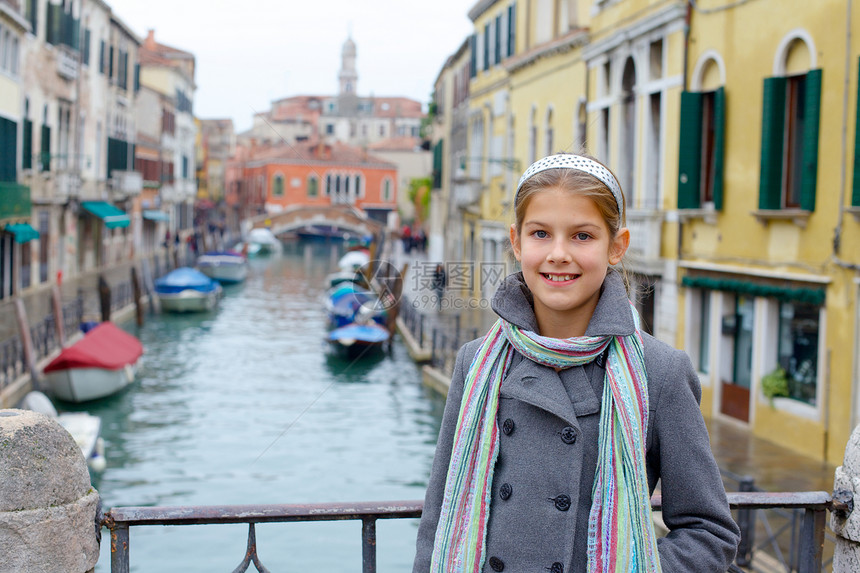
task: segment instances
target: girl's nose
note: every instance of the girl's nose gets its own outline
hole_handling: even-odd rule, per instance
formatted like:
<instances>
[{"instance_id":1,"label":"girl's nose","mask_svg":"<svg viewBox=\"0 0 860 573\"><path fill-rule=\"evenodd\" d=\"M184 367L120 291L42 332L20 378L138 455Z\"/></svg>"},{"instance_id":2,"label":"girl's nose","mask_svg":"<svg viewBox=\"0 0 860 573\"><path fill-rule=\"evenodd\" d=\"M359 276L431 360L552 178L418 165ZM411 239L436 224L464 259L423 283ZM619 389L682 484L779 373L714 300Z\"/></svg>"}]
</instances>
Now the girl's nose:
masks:
<instances>
[{"instance_id":1,"label":"girl's nose","mask_svg":"<svg viewBox=\"0 0 860 573\"><path fill-rule=\"evenodd\" d=\"M571 258L569 251L563 241L557 240L553 242L552 247L547 256L547 261L552 263L561 264L570 262Z\"/></svg>"}]
</instances>

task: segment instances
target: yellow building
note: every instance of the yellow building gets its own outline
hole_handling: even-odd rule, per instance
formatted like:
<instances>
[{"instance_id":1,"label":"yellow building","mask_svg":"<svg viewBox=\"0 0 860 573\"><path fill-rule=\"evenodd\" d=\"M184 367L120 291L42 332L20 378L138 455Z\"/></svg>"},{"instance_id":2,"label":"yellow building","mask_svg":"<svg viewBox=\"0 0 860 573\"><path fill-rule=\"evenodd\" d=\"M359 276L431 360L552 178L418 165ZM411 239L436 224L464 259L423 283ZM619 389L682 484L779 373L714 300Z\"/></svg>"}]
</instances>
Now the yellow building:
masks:
<instances>
[{"instance_id":1,"label":"yellow building","mask_svg":"<svg viewBox=\"0 0 860 573\"><path fill-rule=\"evenodd\" d=\"M706 414L737 419L757 435L820 459L838 463L860 410L860 394L857 387L858 323L860 172L857 167L858 72L860 41L851 30L860 17L850 3L828 0L812 4L799 0L776 0L726 4L722 1L700 0L691 12L683 96L680 103L681 130L677 182L681 234L678 248L682 341L699 369L704 391L703 409Z\"/></svg>"}]
</instances>

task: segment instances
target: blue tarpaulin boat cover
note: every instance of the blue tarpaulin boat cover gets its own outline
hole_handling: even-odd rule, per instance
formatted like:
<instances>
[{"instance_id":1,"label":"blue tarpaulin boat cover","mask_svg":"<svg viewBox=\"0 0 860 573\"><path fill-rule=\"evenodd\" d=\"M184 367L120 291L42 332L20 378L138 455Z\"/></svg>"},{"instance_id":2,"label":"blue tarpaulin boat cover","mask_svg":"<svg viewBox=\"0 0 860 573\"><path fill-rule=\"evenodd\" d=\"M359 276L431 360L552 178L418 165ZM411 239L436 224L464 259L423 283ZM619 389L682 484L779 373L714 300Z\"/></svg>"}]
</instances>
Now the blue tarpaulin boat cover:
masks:
<instances>
[{"instance_id":1,"label":"blue tarpaulin boat cover","mask_svg":"<svg viewBox=\"0 0 860 573\"><path fill-rule=\"evenodd\" d=\"M178 292L188 289L197 290L203 292L208 292L219 288L219 284L208 276L197 270L189 267L181 267L172 271L166 275L155 280L155 288L157 292L165 293Z\"/></svg>"}]
</instances>

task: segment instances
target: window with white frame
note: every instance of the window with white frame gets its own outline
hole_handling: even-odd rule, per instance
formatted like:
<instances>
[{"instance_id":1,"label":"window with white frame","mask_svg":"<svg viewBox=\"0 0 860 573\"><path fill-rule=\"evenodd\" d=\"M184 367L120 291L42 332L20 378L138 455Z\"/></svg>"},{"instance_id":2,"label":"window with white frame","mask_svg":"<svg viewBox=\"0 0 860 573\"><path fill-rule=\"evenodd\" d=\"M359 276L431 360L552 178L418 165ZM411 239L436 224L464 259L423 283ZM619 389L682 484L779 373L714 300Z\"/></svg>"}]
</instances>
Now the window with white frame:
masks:
<instances>
[{"instance_id":1,"label":"window with white frame","mask_svg":"<svg viewBox=\"0 0 860 573\"><path fill-rule=\"evenodd\" d=\"M272 197L284 197L284 175L281 173L276 173L272 180Z\"/></svg>"},{"instance_id":2,"label":"window with white frame","mask_svg":"<svg viewBox=\"0 0 860 573\"><path fill-rule=\"evenodd\" d=\"M392 201L393 195L393 185L392 180L388 177L384 177L382 184L382 199L384 202L388 202Z\"/></svg>"},{"instance_id":3,"label":"window with white frame","mask_svg":"<svg viewBox=\"0 0 860 573\"><path fill-rule=\"evenodd\" d=\"M815 406L816 404L817 388L820 307L812 303L793 302L780 302L779 309L777 356L779 366L787 373L788 397Z\"/></svg>"}]
</instances>

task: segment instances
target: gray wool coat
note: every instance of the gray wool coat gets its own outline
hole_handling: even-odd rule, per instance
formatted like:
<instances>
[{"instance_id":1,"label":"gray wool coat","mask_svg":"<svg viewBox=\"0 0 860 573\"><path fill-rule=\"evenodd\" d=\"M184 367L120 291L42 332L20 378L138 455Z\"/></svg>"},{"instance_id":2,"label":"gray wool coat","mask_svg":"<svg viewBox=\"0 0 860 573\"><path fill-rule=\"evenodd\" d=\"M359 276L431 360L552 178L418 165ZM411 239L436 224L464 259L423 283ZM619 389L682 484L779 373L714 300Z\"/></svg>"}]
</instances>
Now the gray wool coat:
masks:
<instances>
[{"instance_id":1,"label":"gray wool coat","mask_svg":"<svg viewBox=\"0 0 860 573\"><path fill-rule=\"evenodd\" d=\"M499 453L492 482L492 494L487 532L484 571L512 573L586 572L588 518L597 459L598 425L606 361L603 355L590 363L558 372L516 354L502 383L497 420L499 427ZM671 532L657 542L664 573L724 573L735 558L740 532L732 517L699 406L700 384L687 355L643 333L649 400L646 465L651 493L660 479L663 520ZM465 375L481 342L477 339L463 346L458 355L442 422L418 534L414 573L428 572L462 394ZM609 273L586 335L630 335L635 327L622 280L616 272ZM509 276L492 300L496 314L521 328L538 331L530 296L520 273Z\"/></svg>"}]
</instances>

